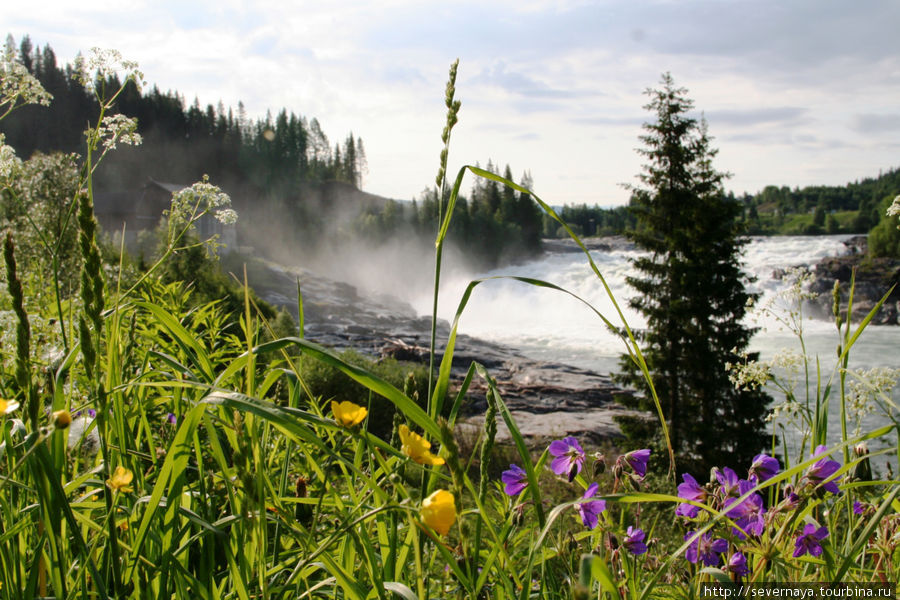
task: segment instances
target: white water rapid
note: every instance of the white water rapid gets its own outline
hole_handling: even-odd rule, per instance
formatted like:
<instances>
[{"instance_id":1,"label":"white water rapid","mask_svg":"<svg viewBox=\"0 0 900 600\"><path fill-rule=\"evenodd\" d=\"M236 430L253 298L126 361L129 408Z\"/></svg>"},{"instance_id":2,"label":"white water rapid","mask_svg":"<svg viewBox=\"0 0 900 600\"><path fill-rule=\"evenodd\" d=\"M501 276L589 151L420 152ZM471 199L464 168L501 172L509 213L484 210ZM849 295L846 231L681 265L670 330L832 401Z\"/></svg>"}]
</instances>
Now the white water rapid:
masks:
<instances>
[{"instance_id":1,"label":"white water rapid","mask_svg":"<svg viewBox=\"0 0 900 600\"><path fill-rule=\"evenodd\" d=\"M459 332L508 345L533 358L570 364L604 373L618 370L618 357L626 347L585 304L560 292L536 287L508 279L485 281L475 289L460 321ZM442 283L439 314L451 322L466 286L474 278L508 275L540 279L557 285L582 298L617 326L622 323L602 283L592 272L583 253L548 253L539 260L471 276L449 276ZM799 266L813 267L820 258L845 254L844 236L818 236L814 237L768 237L751 239L744 252L744 270L757 278L751 289L760 293L759 307L771 302L784 306L778 299L790 282L772 277L774 271ZM878 367L900 368L900 326L869 326L852 350L850 367L860 369ZM592 255L630 327L637 328L645 326L641 316L628 307L627 299L634 293L624 280L632 271L629 259L637 252L621 242L609 251L592 251ZM824 380L830 376L834 367L838 338L834 322L807 318L802 321L807 354L819 357ZM750 350L759 352L761 360L769 360L777 353L787 349L801 352L796 336L780 327L775 317L761 317L746 324L761 328L753 338ZM412 298L413 305L420 314L430 314L431 297ZM829 438L839 439L840 430L836 419L829 427ZM886 418L871 417L865 424L887 423ZM785 396L772 391L776 403L782 402ZM893 396L896 403L900 398L900 391L895 388Z\"/></svg>"}]
</instances>

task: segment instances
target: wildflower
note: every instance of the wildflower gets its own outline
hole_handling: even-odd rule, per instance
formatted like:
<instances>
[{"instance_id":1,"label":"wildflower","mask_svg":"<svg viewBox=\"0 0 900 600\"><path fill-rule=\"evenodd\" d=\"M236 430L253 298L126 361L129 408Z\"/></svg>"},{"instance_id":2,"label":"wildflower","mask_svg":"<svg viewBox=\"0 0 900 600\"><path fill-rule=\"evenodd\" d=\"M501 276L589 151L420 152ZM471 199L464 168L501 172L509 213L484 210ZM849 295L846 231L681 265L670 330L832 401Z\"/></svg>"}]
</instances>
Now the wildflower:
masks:
<instances>
[{"instance_id":1,"label":"wildflower","mask_svg":"<svg viewBox=\"0 0 900 600\"><path fill-rule=\"evenodd\" d=\"M130 485L133 479L133 473L128 469L121 466L117 466L115 471L111 478L106 480L106 484L111 490L122 492L129 492L134 491Z\"/></svg>"},{"instance_id":2,"label":"wildflower","mask_svg":"<svg viewBox=\"0 0 900 600\"><path fill-rule=\"evenodd\" d=\"M501 474L501 481L506 484L504 491L508 496L516 496L524 490L528 485L527 474L523 469L514 464L510 464L510 469Z\"/></svg>"},{"instance_id":3,"label":"wildflower","mask_svg":"<svg viewBox=\"0 0 900 600\"><path fill-rule=\"evenodd\" d=\"M101 141L105 151L116 149L117 143L121 143L129 145L139 145L143 142L141 135L137 133L137 129L138 123L136 119L119 114L104 117L97 130L97 136Z\"/></svg>"},{"instance_id":4,"label":"wildflower","mask_svg":"<svg viewBox=\"0 0 900 600\"><path fill-rule=\"evenodd\" d=\"M900 194L893 199L892 204L888 208L886 212L886 216L900 216Z\"/></svg>"},{"instance_id":5,"label":"wildflower","mask_svg":"<svg viewBox=\"0 0 900 600\"><path fill-rule=\"evenodd\" d=\"M738 495L739 485L740 480L735 472L730 467L726 467L721 470L717 468L714 469L716 479L721 485L720 492L722 496L726 498L730 497L734 497Z\"/></svg>"},{"instance_id":6,"label":"wildflower","mask_svg":"<svg viewBox=\"0 0 900 600\"><path fill-rule=\"evenodd\" d=\"M341 425L345 427L352 427L360 423L367 416L367 409L363 407L347 401L337 402L332 400L331 405L332 412L336 421Z\"/></svg>"},{"instance_id":7,"label":"wildflower","mask_svg":"<svg viewBox=\"0 0 900 600\"><path fill-rule=\"evenodd\" d=\"M61 410L55 411L51 414L51 420L55 428L62 430L68 428L72 421L72 417L68 410Z\"/></svg>"},{"instance_id":8,"label":"wildflower","mask_svg":"<svg viewBox=\"0 0 900 600\"><path fill-rule=\"evenodd\" d=\"M682 473L684 483L678 485L678 497L687 500L699 502L704 502L708 494L705 488L699 485L697 481L688 473ZM692 518L696 517L699 512L699 507L686 503L681 503L676 510L676 515Z\"/></svg>"},{"instance_id":9,"label":"wildflower","mask_svg":"<svg viewBox=\"0 0 900 600\"><path fill-rule=\"evenodd\" d=\"M728 560L724 570L739 576L745 576L749 574L746 557L740 552L734 552Z\"/></svg>"},{"instance_id":10,"label":"wildflower","mask_svg":"<svg viewBox=\"0 0 900 600\"><path fill-rule=\"evenodd\" d=\"M785 498L781 506L786 510L792 510L796 508L801 504L801 500L800 496L791 490L786 488L785 493Z\"/></svg>"},{"instance_id":11,"label":"wildflower","mask_svg":"<svg viewBox=\"0 0 900 600\"><path fill-rule=\"evenodd\" d=\"M18 401L7 400L0 398L0 415L7 415L11 413L17 409L20 405Z\"/></svg>"},{"instance_id":12,"label":"wildflower","mask_svg":"<svg viewBox=\"0 0 900 600\"><path fill-rule=\"evenodd\" d=\"M763 533L765 526L765 512L764 502L762 497L759 493L754 493L734 508L727 514L733 518L738 515L736 524L739 529L734 530L735 535L740 539L744 539L745 537L741 530L759 536ZM741 481L739 485L739 491L742 496L748 492L753 486L752 482Z\"/></svg>"},{"instance_id":13,"label":"wildflower","mask_svg":"<svg viewBox=\"0 0 900 600\"><path fill-rule=\"evenodd\" d=\"M401 448L402 452L411 458L417 463L425 465L440 465L445 463L444 459L435 455L430 451L431 443L426 440L421 436L413 432L403 423L399 428L399 433L402 445Z\"/></svg>"},{"instance_id":14,"label":"wildflower","mask_svg":"<svg viewBox=\"0 0 900 600\"><path fill-rule=\"evenodd\" d=\"M853 508L853 512L858 515L862 515L865 511L865 506L859 501L854 501Z\"/></svg>"},{"instance_id":15,"label":"wildflower","mask_svg":"<svg viewBox=\"0 0 900 600\"><path fill-rule=\"evenodd\" d=\"M622 544L628 551L635 555L639 555L644 553L647 551L647 547L644 542L646 534L640 528L636 529L631 526L629 526Z\"/></svg>"},{"instance_id":16,"label":"wildflower","mask_svg":"<svg viewBox=\"0 0 900 600\"><path fill-rule=\"evenodd\" d=\"M840 467L839 463L830 459L826 456L816 462L804 476L813 486L817 487L821 486L825 491L835 494L839 494L840 490L837 485L836 481L832 479L828 481ZM826 449L825 445L820 445L816 449L813 455L814 457L824 453Z\"/></svg>"},{"instance_id":17,"label":"wildflower","mask_svg":"<svg viewBox=\"0 0 900 600\"><path fill-rule=\"evenodd\" d=\"M177 418L175 414L170 412L171 413L167 413L167 417L166 420L168 424L173 425L177 424Z\"/></svg>"},{"instance_id":18,"label":"wildflower","mask_svg":"<svg viewBox=\"0 0 900 600\"><path fill-rule=\"evenodd\" d=\"M599 514L605 510L606 504L604 500L587 500L594 496L598 490L599 485L595 482L588 487L583 496L583 500L576 505L578 512L585 527L592 530L598 525L598 520Z\"/></svg>"},{"instance_id":19,"label":"wildflower","mask_svg":"<svg viewBox=\"0 0 900 600\"><path fill-rule=\"evenodd\" d=\"M699 560L708 566L716 566L719 562L719 555L727 550L728 546L727 542L721 538L714 540L711 539L711 533L706 533L698 536L692 531L686 534L684 538L686 540L695 537L686 551L685 556L688 561L696 564Z\"/></svg>"},{"instance_id":20,"label":"wildflower","mask_svg":"<svg viewBox=\"0 0 900 600\"><path fill-rule=\"evenodd\" d=\"M823 539L829 535L827 528L823 526L818 528L813 523L807 523L802 532L798 533L795 543L794 557L799 557L807 553L815 557L822 555L823 549L820 543Z\"/></svg>"},{"instance_id":21,"label":"wildflower","mask_svg":"<svg viewBox=\"0 0 900 600\"><path fill-rule=\"evenodd\" d=\"M456 519L456 509L454 496L449 492L445 490L437 490L423 501L420 513L423 522L441 535L446 535Z\"/></svg>"},{"instance_id":22,"label":"wildflower","mask_svg":"<svg viewBox=\"0 0 900 600\"><path fill-rule=\"evenodd\" d=\"M552 442L549 447L549 453L555 457L551 463L551 470L558 475L566 475L571 483L575 477L581 471L585 458L584 451L574 437L567 437L562 440L556 440Z\"/></svg>"},{"instance_id":23,"label":"wildflower","mask_svg":"<svg viewBox=\"0 0 900 600\"><path fill-rule=\"evenodd\" d=\"M748 479L756 483L764 482L771 478L779 472L780 468L780 464L778 460L765 454L757 454L754 458L748 473Z\"/></svg>"},{"instance_id":24,"label":"wildflower","mask_svg":"<svg viewBox=\"0 0 900 600\"><path fill-rule=\"evenodd\" d=\"M646 475L647 465L651 450L649 449L640 449L628 453L623 457L625 461L639 478L643 479Z\"/></svg>"}]
</instances>

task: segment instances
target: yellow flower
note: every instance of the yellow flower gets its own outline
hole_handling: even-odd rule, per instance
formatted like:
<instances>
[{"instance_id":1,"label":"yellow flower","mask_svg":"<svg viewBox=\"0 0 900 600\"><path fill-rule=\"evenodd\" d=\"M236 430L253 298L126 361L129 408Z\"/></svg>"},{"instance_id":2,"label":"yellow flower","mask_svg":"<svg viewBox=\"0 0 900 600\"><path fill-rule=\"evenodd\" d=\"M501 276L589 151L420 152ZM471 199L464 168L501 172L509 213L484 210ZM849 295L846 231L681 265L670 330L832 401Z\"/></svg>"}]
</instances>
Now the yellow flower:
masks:
<instances>
[{"instance_id":1,"label":"yellow flower","mask_svg":"<svg viewBox=\"0 0 900 600\"><path fill-rule=\"evenodd\" d=\"M404 424L399 426L399 433L402 444L401 451L413 459L417 463L425 465L440 465L445 463L444 459L433 454L430 450L431 444L421 436L409 430L410 429Z\"/></svg>"},{"instance_id":2,"label":"yellow flower","mask_svg":"<svg viewBox=\"0 0 900 600\"><path fill-rule=\"evenodd\" d=\"M16 401L10 401L0 398L0 415L6 415L11 413L17 409L21 405Z\"/></svg>"},{"instance_id":3,"label":"yellow flower","mask_svg":"<svg viewBox=\"0 0 900 600\"><path fill-rule=\"evenodd\" d=\"M115 491L126 492L134 491L130 485L133 478L133 473L128 469L119 465L110 479L106 479L106 485Z\"/></svg>"},{"instance_id":4,"label":"yellow flower","mask_svg":"<svg viewBox=\"0 0 900 600\"><path fill-rule=\"evenodd\" d=\"M423 522L441 535L446 535L456 519L456 509L454 496L449 492L445 490L437 490L423 501L420 513Z\"/></svg>"},{"instance_id":5,"label":"yellow flower","mask_svg":"<svg viewBox=\"0 0 900 600\"><path fill-rule=\"evenodd\" d=\"M54 424L55 428L60 430L68 428L72 421L71 414L66 410L60 410L52 413L51 420Z\"/></svg>"},{"instance_id":6,"label":"yellow flower","mask_svg":"<svg viewBox=\"0 0 900 600\"><path fill-rule=\"evenodd\" d=\"M341 425L345 427L351 427L360 423L367 416L367 410L366 408L347 401L337 402L332 400L331 407L335 420Z\"/></svg>"}]
</instances>

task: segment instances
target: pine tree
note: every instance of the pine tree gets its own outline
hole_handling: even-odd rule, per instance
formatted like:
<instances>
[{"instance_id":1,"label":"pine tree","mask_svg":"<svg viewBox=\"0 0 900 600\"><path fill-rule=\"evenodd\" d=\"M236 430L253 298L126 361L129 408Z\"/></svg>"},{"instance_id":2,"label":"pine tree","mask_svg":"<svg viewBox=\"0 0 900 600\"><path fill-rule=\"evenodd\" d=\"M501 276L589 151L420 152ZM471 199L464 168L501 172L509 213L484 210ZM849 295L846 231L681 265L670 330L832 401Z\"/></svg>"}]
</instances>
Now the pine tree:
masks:
<instances>
[{"instance_id":1,"label":"pine tree","mask_svg":"<svg viewBox=\"0 0 900 600\"><path fill-rule=\"evenodd\" d=\"M630 206L638 225L627 234L645 254L632 262L639 273L627 281L639 293L630 303L647 319L647 327L639 336L670 432L671 441L683 467L702 468L746 465L766 444L764 417L769 398L762 390L745 391L733 388L724 365L740 361L754 331L741 324L752 295L747 292L740 262L744 239L739 236L740 203L726 199L721 185L728 174L716 171L711 163L717 152L710 147L705 122L687 116L693 105L684 88L676 88L670 74L665 74L660 89L646 91L652 101L644 107L655 114L656 122L644 125L643 148L638 151L648 160L638 178L641 185L632 187ZM624 380L636 385L641 380L640 373L627 357L623 359ZM650 409L648 397L637 401L641 408Z\"/></svg>"}]
</instances>

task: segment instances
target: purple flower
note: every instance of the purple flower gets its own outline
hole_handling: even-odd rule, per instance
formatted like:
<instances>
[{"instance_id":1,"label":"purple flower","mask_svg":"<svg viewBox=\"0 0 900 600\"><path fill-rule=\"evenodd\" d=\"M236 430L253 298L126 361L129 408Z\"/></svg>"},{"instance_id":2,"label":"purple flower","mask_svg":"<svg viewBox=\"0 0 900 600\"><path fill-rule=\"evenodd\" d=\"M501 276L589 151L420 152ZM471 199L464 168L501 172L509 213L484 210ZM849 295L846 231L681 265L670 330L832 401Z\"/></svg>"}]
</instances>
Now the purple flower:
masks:
<instances>
[{"instance_id":1,"label":"purple flower","mask_svg":"<svg viewBox=\"0 0 900 600\"><path fill-rule=\"evenodd\" d=\"M707 492L705 488L699 485L695 479L687 472L682 475L684 483L678 485L678 497L687 500L699 502L704 502L707 496ZM696 517L699 512L699 507L686 503L678 504L676 511L676 515L692 518Z\"/></svg>"},{"instance_id":2,"label":"purple flower","mask_svg":"<svg viewBox=\"0 0 900 600\"><path fill-rule=\"evenodd\" d=\"M628 453L624 455L623 459L637 476L642 479L645 477L646 473L648 460L651 452L651 449L640 449Z\"/></svg>"},{"instance_id":3,"label":"purple flower","mask_svg":"<svg viewBox=\"0 0 900 600\"><path fill-rule=\"evenodd\" d=\"M795 543L794 557L799 557L807 553L816 558L822 554L823 549L819 542L829 535L827 528L823 526L818 528L813 524L809 523L804 526L803 531L799 533Z\"/></svg>"},{"instance_id":4,"label":"purple flower","mask_svg":"<svg viewBox=\"0 0 900 600\"><path fill-rule=\"evenodd\" d=\"M863 504L859 501L854 501L853 508L853 512L858 515L860 515L864 514L865 510L865 505Z\"/></svg>"},{"instance_id":5,"label":"purple flower","mask_svg":"<svg viewBox=\"0 0 900 600\"><path fill-rule=\"evenodd\" d=\"M745 539L745 534L740 530L759 536L763 533L765 526L765 512L764 502L762 496L757 493L753 493L741 503L728 512L728 516L733 518L737 517L736 524L739 529L734 529L735 535L741 539ZM741 481L739 485L739 492L742 495L750 491L754 486L751 482Z\"/></svg>"},{"instance_id":6,"label":"purple flower","mask_svg":"<svg viewBox=\"0 0 900 600\"><path fill-rule=\"evenodd\" d=\"M739 484L740 480L735 472L730 467L726 467L721 470L717 468L714 469L715 477L721 485L721 495L725 498L738 496Z\"/></svg>"},{"instance_id":7,"label":"purple flower","mask_svg":"<svg viewBox=\"0 0 900 600\"><path fill-rule=\"evenodd\" d=\"M745 576L749 574L746 558L741 552L735 552L730 557L725 568L725 571L730 572L738 576Z\"/></svg>"},{"instance_id":8,"label":"purple flower","mask_svg":"<svg viewBox=\"0 0 900 600\"><path fill-rule=\"evenodd\" d=\"M558 475L567 475L569 482L573 481L575 477L582 469L585 458L584 452L577 440L573 437L567 437L562 440L556 440L552 442L549 447L549 453L555 457L551 463L551 470Z\"/></svg>"},{"instance_id":9,"label":"purple flower","mask_svg":"<svg viewBox=\"0 0 900 600\"><path fill-rule=\"evenodd\" d=\"M177 423L177 419L175 415L175 414L171 412L167 414L167 419L166 419L169 424L174 425Z\"/></svg>"},{"instance_id":10,"label":"purple flower","mask_svg":"<svg viewBox=\"0 0 900 600\"><path fill-rule=\"evenodd\" d=\"M797 494L792 491L785 490L785 499L783 503L784 509L788 510L792 510L798 507L801 502L801 498Z\"/></svg>"},{"instance_id":11,"label":"purple flower","mask_svg":"<svg viewBox=\"0 0 900 600\"><path fill-rule=\"evenodd\" d=\"M685 556L689 562L694 563L701 561L708 566L716 566L719 562L719 555L727 550L728 546L726 540L719 538L712 541L710 533L706 533L696 537L686 551ZM686 533L684 539L688 540L696 535L693 531Z\"/></svg>"},{"instance_id":12,"label":"purple flower","mask_svg":"<svg viewBox=\"0 0 900 600\"><path fill-rule=\"evenodd\" d=\"M839 494L840 492L835 479L825 482L825 480L830 478L840 467L839 463L825 456L814 464L805 475L806 479L815 486L820 486L825 490L834 494ZM819 445L816 449L813 455L814 457L824 453L827 448L823 445Z\"/></svg>"},{"instance_id":13,"label":"purple flower","mask_svg":"<svg viewBox=\"0 0 900 600\"><path fill-rule=\"evenodd\" d=\"M598 520L599 514L605 510L606 504L604 500L587 500L595 495L599 487L596 481L588 487L583 496L583 501L579 502L576 506L585 527L592 530L598 525Z\"/></svg>"},{"instance_id":14,"label":"purple flower","mask_svg":"<svg viewBox=\"0 0 900 600\"><path fill-rule=\"evenodd\" d=\"M646 535L641 529L635 529L631 526L629 526L626 532L626 536L623 541L622 544L628 551L635 555L639 555L644 553L647 551L647 547L644 542Z\"/></svg>"},{"instance_id":15,"label":"purple flower","mask_svg":"<svg viewBox=\"0 0 900 600\"><path fill-rule=\"evenodd\" d=\"M780 464L778 460L765 454L759 454L754 457L748 473L748 479L756 483L764 482L776 475L780 469Z\"/></svg>"},{"instance_id":16,"label":"purple flower","mask_svg":"<svg viewBox=\"0 0 900 600\"><path fill-rule=\"evenodd\" d=\"M527 474L522 468L514 464L510 464L510 469L501 473L501 481L506 484L504 491L508 496L516 496L522 492L528 485Z\"/></svg>"}]
</instances>

